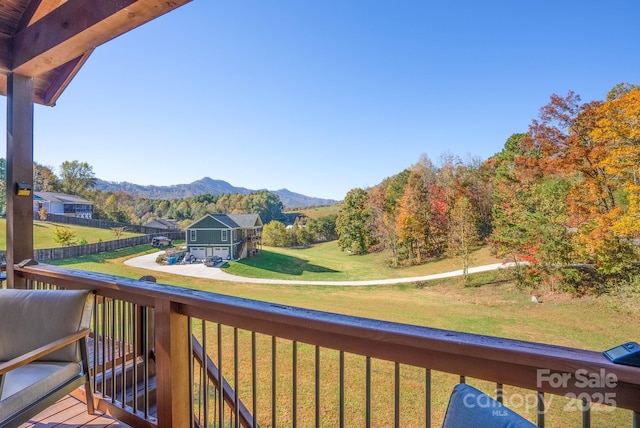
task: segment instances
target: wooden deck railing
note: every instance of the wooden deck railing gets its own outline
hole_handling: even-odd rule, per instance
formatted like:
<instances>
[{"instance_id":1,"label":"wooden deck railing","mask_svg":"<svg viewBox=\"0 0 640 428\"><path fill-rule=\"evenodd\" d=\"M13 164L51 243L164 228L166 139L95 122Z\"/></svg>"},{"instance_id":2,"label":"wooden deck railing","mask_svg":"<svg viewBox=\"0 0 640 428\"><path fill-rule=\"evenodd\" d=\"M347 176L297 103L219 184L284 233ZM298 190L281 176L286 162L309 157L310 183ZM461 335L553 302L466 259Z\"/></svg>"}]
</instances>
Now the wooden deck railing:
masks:
<instances>
[{"instance_id":1,"label":"wooden deck railing","mask_svg":"<svg viewBox=\"0 0 640 428\"><path fill-rule=\"evenodd\" d=\"M232 416L231 420L237 420L240 426L244 428L250 428L258 425L252 415L236 393L236 390L221 376L216 364L211 359L195 336L192 340L193 358L198 367L192 372L200 374L199 378L192 381L194 385L198 385L197 390L199 394L197 399L198 403L204 403L195 407L194 417L196 424L200 426L208 426L209 415L207 410L209 402L213 401L214 409L217 409L218 400L223 399L231 412ZM209 397L209 388L204 386L209 384L210 381L213 386L214 393L220 392L222 397L216 395Z\"/></svg>"},{"instance_id":2,"label":"wooden deck railing","mask_svg":"<svg viewBox=\"0 0 640 428\"><path fill-rule=\"evenodd\" d=\"M112 308L94 320L97 338L111 335L117 340L100 343L114 344L122 338L122 353L130 352L142 371L153 367L156 383L154 416L146 413L116 389L129 382L122 372L113 373L123 377L102 392L103 402L117 418L136 426L185 426L242 426L250 419L253 426L432 426L441 422L450 390L459 380L474 384L541 426L559 423L610 426L624 424L637 427L640 422L640 368L612 364L599 352L428 328L304 309L52 266L39 264L14 268L17 275L27 279L29 286L91 289ZM200 358L215 365L219 382L209 382L210 375L200 376L193 355L193 336L200 342L209 358ZM146 323L154 328L155 340L149 345L136 333L135 323ZM153 319L144 321L139 314L153 309ZM144 395L150 387L143 385Z\"/></svg>"}]
</instances>

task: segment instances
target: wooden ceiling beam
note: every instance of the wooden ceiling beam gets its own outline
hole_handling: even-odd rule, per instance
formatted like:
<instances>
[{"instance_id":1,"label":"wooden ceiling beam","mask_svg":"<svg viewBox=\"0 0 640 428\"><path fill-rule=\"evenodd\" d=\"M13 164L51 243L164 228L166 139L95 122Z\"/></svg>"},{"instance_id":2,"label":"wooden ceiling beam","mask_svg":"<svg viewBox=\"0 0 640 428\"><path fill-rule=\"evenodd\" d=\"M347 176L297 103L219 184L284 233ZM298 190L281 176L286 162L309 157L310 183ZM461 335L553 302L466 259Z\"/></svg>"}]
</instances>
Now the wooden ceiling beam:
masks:
<instances>
[{"instance_id":1,"label":"wooden ceiling beam","mask_svg":"<svg viewBox=\"0 0 640 428\"><path fill-rule=\"evenodd\" d=\"M55 105L58 98L80 69L89 57L93 50L91 50L67 63L60 67L54 72L55 78L48 86L46 91L43 93L35 93L34 101L40 104L51 106Z\"/></svg>"},{"instance_id":2,"label":"wooden ceiling beam","mask_svg":"<svg viewBox=\"0 0 640 428\"><path fill-rule=\"evenodd\" d=\"M13 39L12 47L13 57L12 70L21 75L35 77L53 70L82 56L96 47L124 33L191 1L191 0L70 0L18 33ZM0 56L0 69L2 66L2 60Z\"/></svg>"},{"instance_id":3,"label":"wooden ceiling beam","mask_svg":"<svg viewBox=\"0 0 640 428\"><path fill-rule=\"evenodd\" d=\"M45 8L40 7L43 1L44 0L31 0L27 8L24 12L20 21L17 26L17 32L21 31L34 21L38 19L46 13L41 10Z\"/></svg>"},{"instance_id":4,"label":"wooden ceiling beam","mask_svg":"<svg viewBox=\"0 0 640 428\"><path fill-rule=\"evenodd\" d=\"M64 1L62 0L30 0L26 8L22 13L20 19L16 21L15 29L13 32L0 34L0 73L7 73L11 71L12 65L12 52L11 47L13 43L13 36L57 7ZM4 90L3 95L6 95L6 90Z\"/></svg>"}]
</instances>

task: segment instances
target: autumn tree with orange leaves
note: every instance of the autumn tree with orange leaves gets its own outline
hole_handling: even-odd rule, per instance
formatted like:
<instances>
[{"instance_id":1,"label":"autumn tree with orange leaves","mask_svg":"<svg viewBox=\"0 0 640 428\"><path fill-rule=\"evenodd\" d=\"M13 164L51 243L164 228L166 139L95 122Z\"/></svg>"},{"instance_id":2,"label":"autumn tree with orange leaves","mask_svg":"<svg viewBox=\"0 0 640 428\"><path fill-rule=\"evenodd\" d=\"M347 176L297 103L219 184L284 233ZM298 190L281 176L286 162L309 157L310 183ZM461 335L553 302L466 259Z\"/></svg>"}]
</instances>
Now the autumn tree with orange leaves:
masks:
<instances>
[{"instance_id":1,"label":"autumn tree with orange leaves","mask_svg":"<svg viewBox=\"0 0 640 428\"><path fill-rule=\"evenodd\" d=\"M615 94L606 100L580 104L580 97L571 92L565 97L553 95L550 102L541 109L539 119L532 121L528 134L522 136L517 147L517 153L512 152L507 175L497 175L497 191L504 194L496 199L493 241L504 249L509 249L520 259L531 263L530 267L538 276L538 282L553 286L558 282L575 289L600 281L606 287L607 283L632 276L637 268L636 257L637 247L632 240L640 236L638 224L640 189L637 177L640 158L638 147L640 123L640 94L637 88L619 85L611 92ZM584 270L590 264L595 265L595 272ZM503 238L511 236L512 243Z\"/></svg>"}]
</instances>

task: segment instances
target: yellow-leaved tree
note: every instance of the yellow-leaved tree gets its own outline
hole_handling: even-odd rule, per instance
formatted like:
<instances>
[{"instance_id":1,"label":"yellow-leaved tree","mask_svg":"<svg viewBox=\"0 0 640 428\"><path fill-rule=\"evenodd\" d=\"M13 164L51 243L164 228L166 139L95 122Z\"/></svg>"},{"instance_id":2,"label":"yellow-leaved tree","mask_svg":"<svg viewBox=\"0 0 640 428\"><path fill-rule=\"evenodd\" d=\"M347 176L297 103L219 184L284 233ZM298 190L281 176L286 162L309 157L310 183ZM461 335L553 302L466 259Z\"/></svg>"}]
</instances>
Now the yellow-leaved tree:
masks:
<instances>
[{"instance_id":1,"label":"yellow-leaved tree","mask_svg":"<svg viewBox=\"0 0 640 428\"><path fill-rule=\"evenodd\" d=\"M640 89L632 88L619 94L613 98L602 104L599 108L599 119L596 127L591 133L593 138L600 144L608 148L607 154L597 165L608 172L618 183L617 198L620 202L615 210L609 213L612 230L619 236L626 237L640 237Z\"/></svg>"}]
</instances>

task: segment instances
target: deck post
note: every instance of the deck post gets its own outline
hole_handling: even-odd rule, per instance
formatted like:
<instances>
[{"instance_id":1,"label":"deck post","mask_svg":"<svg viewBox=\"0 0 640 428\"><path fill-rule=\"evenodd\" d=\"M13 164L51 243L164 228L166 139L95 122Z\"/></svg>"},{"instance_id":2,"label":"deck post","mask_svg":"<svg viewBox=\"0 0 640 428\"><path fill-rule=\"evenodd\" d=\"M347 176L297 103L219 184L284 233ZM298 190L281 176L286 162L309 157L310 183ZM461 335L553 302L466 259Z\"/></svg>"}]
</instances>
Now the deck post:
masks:
<instances>
[{"instance_id":1,"label":"deck post","mask_svg":"<svg viewBox=\"0 0 640 428\"><path fill-rule=\"evenodd\" d=\"M7 97L6 190L7 219L6 223L7 275L7 286L15 288L26 288L26 279L15 277L13 265L27 259L34 259L33 240L33 135L34 112L33 101L34 82L32 78L10 73L7 80ZM17 195L17 186L19 182L24 189L31 189L28 193L24 190L21 195Z\"/></svg>"},{"instance_id":2,"label":"deck post","mask_svg":"<svg viewBox=\"0 0 640 428\"><path fill-rule=\"evenodd\" d=\"M176 303L166 299L158 298L155 302L155 330L157 405L158 427L162 428L191 426L191 412L189 376L189 351L188 318L178 313L176 309Z\"/></svg>"}]
</instances>

